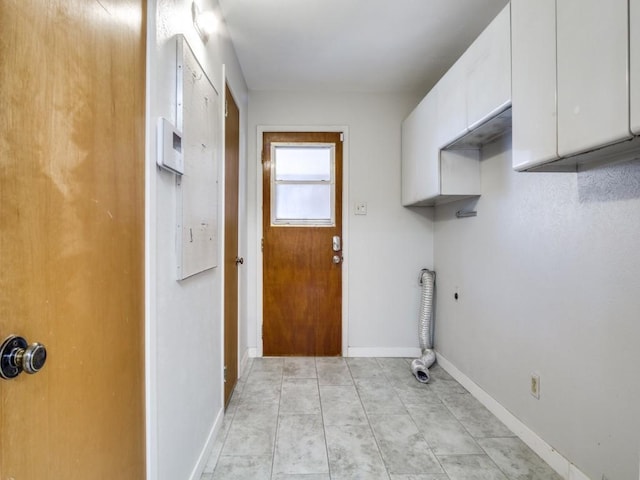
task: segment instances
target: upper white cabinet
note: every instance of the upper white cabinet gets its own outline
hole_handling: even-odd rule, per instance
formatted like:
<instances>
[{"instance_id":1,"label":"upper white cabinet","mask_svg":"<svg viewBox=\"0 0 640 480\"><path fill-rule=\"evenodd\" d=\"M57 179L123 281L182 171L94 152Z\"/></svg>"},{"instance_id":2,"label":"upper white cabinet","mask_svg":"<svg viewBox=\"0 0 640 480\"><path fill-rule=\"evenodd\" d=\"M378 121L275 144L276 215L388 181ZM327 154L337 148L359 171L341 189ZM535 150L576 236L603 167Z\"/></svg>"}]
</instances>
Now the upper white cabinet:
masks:
<instances>
[{"instance_id":1,"label":"upper white cabinet","mask_svg":"<svg viewBox=\"0 0 640 480\"><path fill-rule=\"evenodd\" d=\"M591 161L611 161L629 157L640 143L632 132L640 133L640 31L640 0L511 0L512 62L513 165L516 170L574 170L579 164Z\"/></svg>"},{"instance_id":2,"label":"upper white cabinet","mask_svg":"<svg viewBox=\"0 0 640 480\"><path fill-rule=\"evenodd\" d=\"M437 196L440 190L439 151L436 140L436 135L438 122L437 113L437 92L434 88L430 95L426 96L408 117L404 121L402 125L402 204L406 206L411 205L419 205L427 199Z\"/></svg>"},{"instance_id":3,"label":"upper white cabinet","mask_svg":"<svg viewBox=\"0 0 640 480\"><path fill-rule=\"evenodd\" d=\"M511 0L512 41L512 139L513 167L518 170L535 166L557 159L556 57L555 25L556 11L556 0Z\"/></svg>"},{"instance_id":4,"label":"upper white cabinet","mask_svg":"<svg viewBox=\"0 0 640 480\"><path fill-rule=\"evenodd\" d=\"M562 158L630 138L629 119L628 57L629 47L628 22L628 0L557 0L557 45L558 155Z\"/></svg>"},{"instance_id":5,"label":"upper white cabinet","mask_svg":"<svg viewBox=\"0 0 640 480\"><path fill-rule=\"evenodd\" d=\"M511 103L511 71L510 8L508 4L479 36L452 67L446 73L437 84L438 94L438 126L437 141L440 148L445 148L466 135L473 132L509 107Z\"/></svg>"},{"instance_id":6,"label":"upper white cabinet","mask_svg":"<svg viewBox=\"0 0 640 480\"><path fill-rule=\"evenodd\" d=\"M479 149L441 150L437 140L438 124L438 104L439 90L436 88L431 91L405 120L402 125L402 205L407 206L429 206L457 199L480 194L480 170Z\"/></svg>"},{"instance_id":7,"label":"upper white cabinet","mask_svg":"<svg viewBox=\"0 0 640 480\"><path fill-rule=\"evenodd\" d=\"M631 131L636 135L640 135L640 0L630 0L629 4L630 10L630 78L629 82L630 88L630 121Z\"/></svg>"},{"instance_id":8,"label":"upper white cabinet","mask_svg":"<svg viewBox=\"0 0 640 480\"><path fill-rule=\"evenodd\" d=\"M479 36L460 59L466 71L467 126L469 130L473 130L490 118L501 112L511 104L511 62L510 33L510 8L508 4Z\"/></svg>"},{"instance_id":9,"label":"upper white cabinet","mask_svg":"<svg viewBox=\"0 0 640 480\"><path fill-rule=\"evenodd\" d=\"M404 206L434 205L480 194L480 145L494 138L510 126L505 127L504 116L493 126L492 119L509 107L511 101L510 36L509 6L507 5L405 120L402 125L402 202Z\"/></svg>"},{"instance_id":10,"label":"upper white cabinet","mask_svg":"<svg viewBox=\"0 0 640 480\"><path fill-rule=\"evenodd\" d=\"M468 132L468 127L466 111L467 107L467 99L464 93L466 90L466 72L462 62L457 62L451 67L438 83L436 87L429 92L428 96L433 95L437 89L437 103L438 117L436 139L438 147L443 147L449 144L452 140L460 137Z\"/></svg>"}]
</instances>

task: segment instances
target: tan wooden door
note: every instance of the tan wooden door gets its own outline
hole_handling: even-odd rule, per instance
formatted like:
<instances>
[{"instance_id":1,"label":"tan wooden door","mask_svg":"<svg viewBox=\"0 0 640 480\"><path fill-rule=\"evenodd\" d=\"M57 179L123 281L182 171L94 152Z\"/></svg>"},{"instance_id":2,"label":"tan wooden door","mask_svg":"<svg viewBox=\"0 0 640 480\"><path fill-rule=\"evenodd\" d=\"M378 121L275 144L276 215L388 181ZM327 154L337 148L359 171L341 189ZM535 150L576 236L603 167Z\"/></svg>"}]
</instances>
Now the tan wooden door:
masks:
<instances>
[{"instance_id":1,"label":"tan wooden door","mask_svg":"<svg viewBox=\"0 0 640 480\"><path fill-rule=\"evenodd\" d=\"M225 127L225 245L224 260L225 264L224 285L224 333L225 389L225 406L227 406L237 382L238 372L238 268L243 260L239 257L238 248L238 192L239 170L239 109L227 85L225 91L226 112Z\"/></svg>"},{"instance_id":2,"label":"tan wooden door","mask_svg":"<svg viewBox=\"0 0 640 480\"><path fill-rule=\"evenodd\" d=\"M269 133L263 135L263 355L337 356L341 354L342 266L342 144L339 133ZM326 150L332 159L330 179L313 171L316 163L325 164L324 152L319 160L306 160L306 149ZM309 202L324 202L328 188L332 188L330 215L321 206L316 213L313 206L308 218L299 207ZM309 163L310 172L277 174L279 161L285 170L300 163ZM334 237L338 238L340 243L334 250ZM286 190L300 192L290 197ZM297 152L289 158L288 151Z\"/></svg>"},{"instance_id":3,"label":"tan wooden door","mask_svg":"<svg viewBox=\"0 0 640 480\"><path fill-rule=\"evenodd\" d=\"M13 332L47 347L48 361L40 373L0 381L0 480L65 479L116 479L139 480L145 478L144 387L144 158L145 2L140 0L99 1L85 0L3 0L0 4L0 290L0 341Z\"/></svg>"}]
</instances>

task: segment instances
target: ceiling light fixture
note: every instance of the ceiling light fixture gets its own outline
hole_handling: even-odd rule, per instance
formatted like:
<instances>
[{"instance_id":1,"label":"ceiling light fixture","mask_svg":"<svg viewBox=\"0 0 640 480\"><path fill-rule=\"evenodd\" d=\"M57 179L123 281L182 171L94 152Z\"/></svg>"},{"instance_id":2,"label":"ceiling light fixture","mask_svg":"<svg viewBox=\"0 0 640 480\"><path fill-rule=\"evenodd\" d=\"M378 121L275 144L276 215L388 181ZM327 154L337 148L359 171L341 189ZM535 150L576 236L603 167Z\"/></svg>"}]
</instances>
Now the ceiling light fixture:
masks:
<instances>
[{"instance_id":1,"label":"ceiling light fixture","mask_svg":"<svg viewBox=\"0 0 640 480\"><path fill-rule=\"evenodd\" d=\"M219 22L218 18L213 10L209 10L201 11L194 1L192 4L192 12L194 27L204 42L217 31Z\"/></svg>"}]
</instances>

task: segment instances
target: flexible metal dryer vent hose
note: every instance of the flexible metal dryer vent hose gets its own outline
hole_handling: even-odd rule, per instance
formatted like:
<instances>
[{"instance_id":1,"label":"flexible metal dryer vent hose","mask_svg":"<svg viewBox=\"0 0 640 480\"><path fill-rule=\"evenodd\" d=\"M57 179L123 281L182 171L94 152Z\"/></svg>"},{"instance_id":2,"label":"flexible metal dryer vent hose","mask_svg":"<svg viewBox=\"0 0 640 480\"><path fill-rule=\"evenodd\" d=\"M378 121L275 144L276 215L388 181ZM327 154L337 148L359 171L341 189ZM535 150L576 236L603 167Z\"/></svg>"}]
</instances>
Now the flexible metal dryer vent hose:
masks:
<instances>
[{"instance_id":1,"label":"flexible metal dryer vent hose","mask_svg":"<svg viewBox=\"0 0 640 480\"><path fill-rule=\"evenodd\" d=\"M422 383L428 383L430 379L428 368L432 366L436 359L435 353L432 349L433 345L433 306L435 278L435 272L431 271L427 269L423 269L420 274L421 294L419 328L419 339L422 356L412 361L411 366L412 372L418 381Z\"/></svg>"}]
</instances>

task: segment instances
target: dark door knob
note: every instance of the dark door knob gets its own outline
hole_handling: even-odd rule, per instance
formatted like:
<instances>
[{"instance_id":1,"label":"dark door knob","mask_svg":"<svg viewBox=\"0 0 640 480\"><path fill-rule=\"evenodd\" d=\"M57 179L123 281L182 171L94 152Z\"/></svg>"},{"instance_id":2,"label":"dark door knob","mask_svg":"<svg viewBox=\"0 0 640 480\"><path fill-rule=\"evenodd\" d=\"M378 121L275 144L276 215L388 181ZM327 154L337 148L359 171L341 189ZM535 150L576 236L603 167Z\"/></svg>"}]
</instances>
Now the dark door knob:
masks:
<instances>
[{"instance_id":1,"label":"dark door knob","mask_svg":"<svg viewBox=\"0 0 640 480\"><path fill-rule=\"evenodd\" d=\"M236 257L236 260L235 261L236 265L239 265L244 263L244 261L243 257Z\"/></svg>"},{"instance_id":2,"label":"dark door knob","mask_svg":"<svg viewBox=\"0 0 640 480\"><path fill-rule=\"evenodd\" d=\"M46 361L47 354L45 346L39 343L28 344L24 338L16 335L11 335L5 339L0 348L0 378L6 379L10 379L14 378L24 371L29 374L34 374L42 369Z\"/></svg>"}]
</instances>

